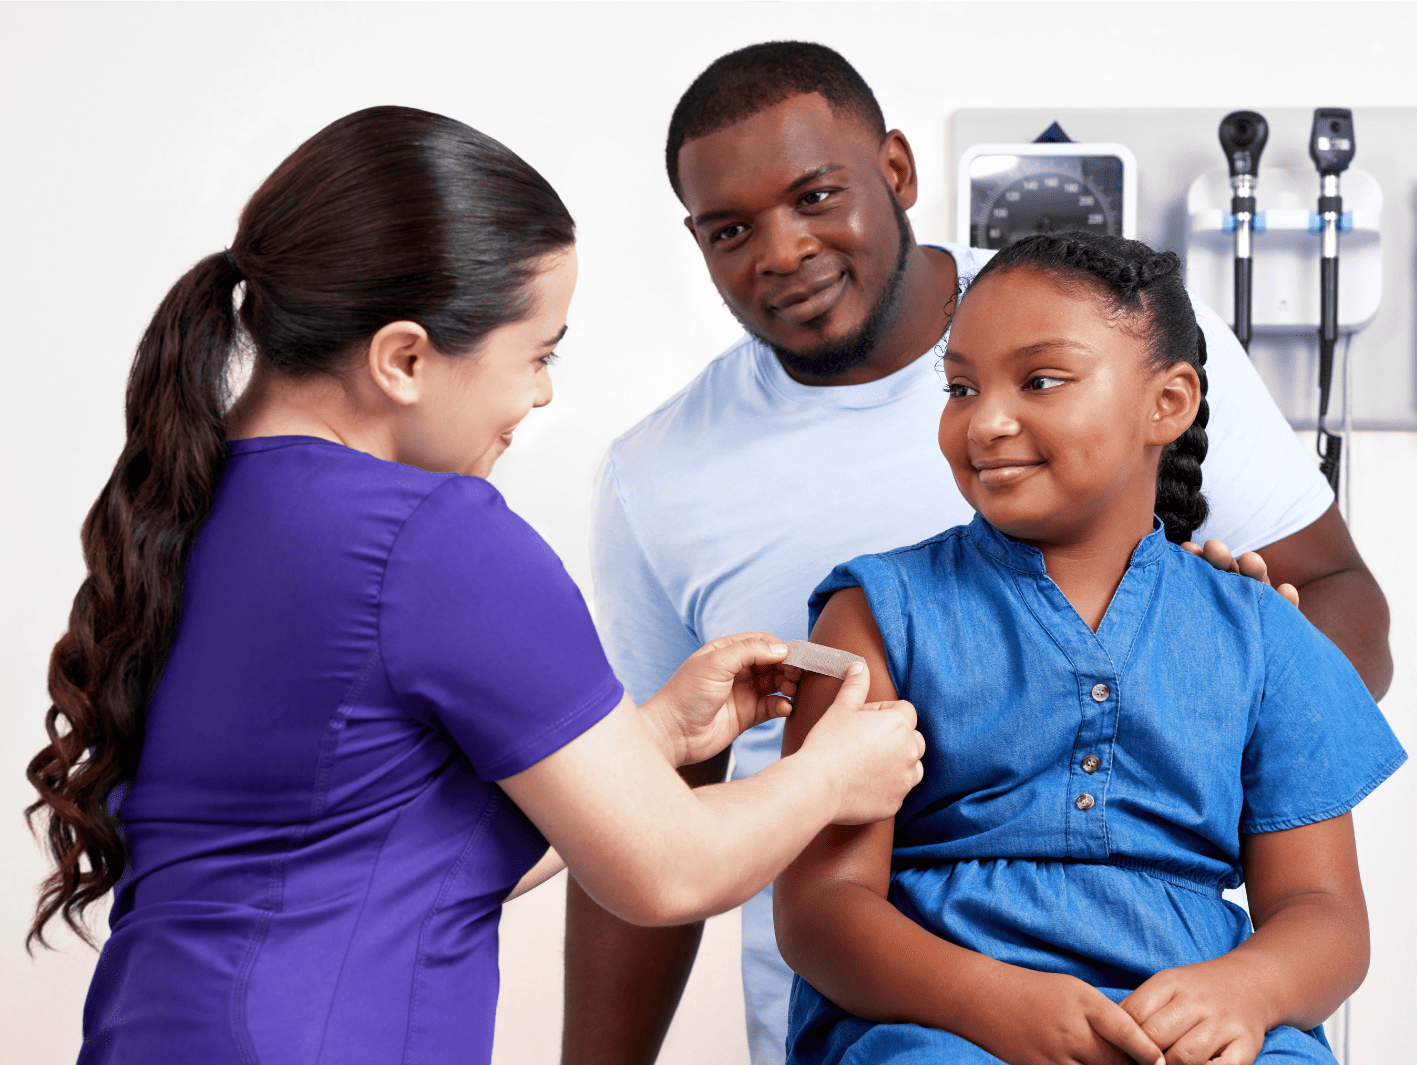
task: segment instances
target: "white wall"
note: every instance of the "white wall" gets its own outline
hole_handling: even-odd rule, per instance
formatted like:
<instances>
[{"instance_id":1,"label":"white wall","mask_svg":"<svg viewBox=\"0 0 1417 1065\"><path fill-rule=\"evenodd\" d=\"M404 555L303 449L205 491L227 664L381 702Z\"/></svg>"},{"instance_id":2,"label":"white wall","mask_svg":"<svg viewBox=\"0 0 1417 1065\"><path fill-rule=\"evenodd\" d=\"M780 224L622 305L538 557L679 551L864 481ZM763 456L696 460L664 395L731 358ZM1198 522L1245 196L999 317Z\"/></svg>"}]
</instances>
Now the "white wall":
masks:
<instances>
[{"instance_id":1,"label":"white wall","mask_svg":"<svg viewBox=\"0 0 1417 1065\"><path fill-rule=\"evenodd\" d=\"M580 222L581 280L551 408L530 418L495 479L586 585L589 478L608 441L688 379L738 332L708 283L662 172L663 131L678 93L716 55L755 40L798 36L839 47L874 86L890 121L912 137L924 185L913 219L921 236L949 237L953 223L943 190L947 116L958 107L1056 106L1236 107L1417 104L1408 51L1417 34L1417 7L1403 4L993 3L978 4L323 5L0 5L0 360L0 552L0 858L0 1062L50 1065L73 1060L91 955L71 943L30 963L19 946L42 865L17 813L30 799L22 768L42 742L45 661L82 575L76 531L121 445L121 391L133 344L166 288L194 261L228 243L242 202L284 155L326 122L365 105L396 102L448 113L502 139L548 175ZM1355 1002L1353 1062L1416 1061L1417 921L1407 903L1413 878L1414 772L1407 769L1360 808L1359 827L1374 923L1374 974ZM1407 665L1417 640L1417 590L1406 533L1416 521L1417 440L1372 434L1355 442L1354 532L1393 601L1399 678L1385 707L1409 747L1417 746L1417 695ZM559 882L509 908L503 954L506 987L498 1062L554 1062L559 1028ZM666 1062L744 1061L732 917L714 921L686 1020L670 1034ZM1226 46L1227 32L1256 50L1251 59Z\"/></svg>"}]
</instances>

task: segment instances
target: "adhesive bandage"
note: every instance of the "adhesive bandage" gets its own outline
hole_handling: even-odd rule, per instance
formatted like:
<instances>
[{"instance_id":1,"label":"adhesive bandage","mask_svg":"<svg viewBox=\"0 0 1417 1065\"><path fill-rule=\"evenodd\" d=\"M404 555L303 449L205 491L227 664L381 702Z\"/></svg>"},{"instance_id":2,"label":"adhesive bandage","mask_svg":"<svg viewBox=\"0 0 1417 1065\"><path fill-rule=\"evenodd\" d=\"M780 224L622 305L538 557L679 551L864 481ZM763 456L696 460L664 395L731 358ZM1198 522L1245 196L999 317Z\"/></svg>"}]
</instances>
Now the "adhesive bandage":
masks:
<instances>
[{"instance_id":1,"label":"adhesive bandage","mask_svg":"<svg viewBox=\"0 0 1417 1065\"><path fill-rule=\"evenodd\" d=\"M864 659L848 652L802 640L793 640L788 643L789 653L782 664L796 666L804 670L844 680L848 667L853 663L860 662L864 664Z\"/></svg>"}]
</instances>

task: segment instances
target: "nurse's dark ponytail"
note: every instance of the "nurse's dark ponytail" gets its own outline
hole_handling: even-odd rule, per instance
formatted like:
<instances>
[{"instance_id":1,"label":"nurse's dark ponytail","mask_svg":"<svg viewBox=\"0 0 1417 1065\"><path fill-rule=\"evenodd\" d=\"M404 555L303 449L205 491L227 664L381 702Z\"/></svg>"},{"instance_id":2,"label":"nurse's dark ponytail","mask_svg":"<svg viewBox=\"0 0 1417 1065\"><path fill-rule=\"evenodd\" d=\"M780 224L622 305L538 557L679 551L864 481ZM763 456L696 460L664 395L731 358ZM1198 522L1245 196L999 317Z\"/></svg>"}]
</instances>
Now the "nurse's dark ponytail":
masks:
<instances>
[{"instance_id":1,"label":"nurse's dark ponytail","mask_svg":"<svg viewBox=\"0 0 1417 1065\"><path fill-rule=\"evenodd\" d=\"M140 341L126 392L126 444L82 528L87 576L74 600L69 626L50 657L48 743L30 762L27 776L40 796L26 814L44 813L43 839L56 867L43 886L27 943L44 942L43 929L56 915L87 940L82 911L117 885L128 860L115 815L115 789L133 778L140 760L146 704L160 681L181 616L185 563L194 540L210 512L223 462L233 356L248 348L264 371L294 377L335 373L360 355L375 332L392 321L421 323L437 349L449 355L471 355L491 331L535 312L529 283L574 242L574 223L556 193L536 171L495 140L448 118L407 108L379 106L339 119L302 145L263 183L243 211L232 248L199 261L168 293Z\"/></svg>"},{"instance_id":2,"label":"nurse's dark ponytail","mask_svg":"<svg viewBox=\"0 0 1417 1065\"><path fill-rule=\"evenodd\" d=\"M989 274L1022 267L1042 270L1064 283L1078 282L1091 288L1117 317L1124 320L1148 341L1148 364L1157 372L1185 362L1198 372L1202 398L1192 426L1163 450L1158 467L1155 510L1172 542L1185 542L1206 519L1209 507L1201 491L1201 465L1207 453L1206 344L1181 277L1181 264L1174 252L1157 252L1141 242L1087 232L1030 236L1009 245L992 258L974 279L976 283Z\"/></svg>"}]
</instances>

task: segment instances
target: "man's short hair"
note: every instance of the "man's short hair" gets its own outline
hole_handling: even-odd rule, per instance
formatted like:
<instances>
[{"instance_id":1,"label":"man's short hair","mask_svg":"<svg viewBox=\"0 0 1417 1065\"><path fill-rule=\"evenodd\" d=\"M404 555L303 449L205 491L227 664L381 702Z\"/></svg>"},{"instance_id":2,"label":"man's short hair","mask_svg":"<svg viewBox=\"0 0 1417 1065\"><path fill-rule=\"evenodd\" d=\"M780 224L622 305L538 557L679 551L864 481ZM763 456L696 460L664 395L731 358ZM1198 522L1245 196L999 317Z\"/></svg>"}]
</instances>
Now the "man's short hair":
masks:
<instances>
[{"instance_id":1,"label":"man's short hair","mask_svg":"<svg viewBox=\"0 0 1417 1065\"><path fill-rule=\"evenodd\" d=\"M670 121L666 150L666 164L670 183L682 202L678 158L683 142L720 131L796 95L819 93L835 111L850 113L881 139L886 133L884 118L875 96L856 70L838 52L819 44L794 41L779 41L753 44L718 58L697 77L680 99Z\"/></svg>"}]
</instances>

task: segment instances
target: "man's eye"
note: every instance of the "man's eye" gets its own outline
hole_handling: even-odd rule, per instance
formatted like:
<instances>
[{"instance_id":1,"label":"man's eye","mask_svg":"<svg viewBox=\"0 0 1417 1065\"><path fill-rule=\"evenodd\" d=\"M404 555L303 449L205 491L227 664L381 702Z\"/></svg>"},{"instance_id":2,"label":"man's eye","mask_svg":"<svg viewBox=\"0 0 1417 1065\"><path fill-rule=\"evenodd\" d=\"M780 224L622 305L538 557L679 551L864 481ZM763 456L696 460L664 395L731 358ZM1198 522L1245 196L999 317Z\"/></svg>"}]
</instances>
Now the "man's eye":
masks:
<instances>
[{"instance_id":1,"label":"man's eye","mask_svg":"<svg viewBox=\"0 0 1417 1065\"><path fill-rule=\"evenodd\" d=\"M1055 387L1064 383L1062 379L1040 375L1032 378L1028 381L1025 387L1030 390L1045 390Z\"/></svg>"},{"instance_id":2,"label":"man's eye","mask_svg":"<svg viewBox=\"0 0 1417 1065\"><path fill-rule=\"evenodd\" d=\"M808 206L812 206L822 203L830 194L830 190L813 190L802 196L799 202L803 205Z\"/></svg>"},{"instance_id":3,"label":"man's eye","mask_svg":"<svg viewBox=\"0 0 1417 1065\"><path fill-rule=\"evenodd\" d=\"M958 383L952 383L947 388L947 392L951 398L966 398L973 395L978 395L977 391L970 386Z\"/></svg>"},{"instance_id":4,"label":"man's eye","mask_svg":"<svg viewBox=\"0 0 1417 1065\"><path fill-rule=\"evenodd\" d=\"M710 240L715 243L733 239L740 235L746 228L740 224L734 224L725 227L713 233Z\"/></svg>"}]
</instances>

